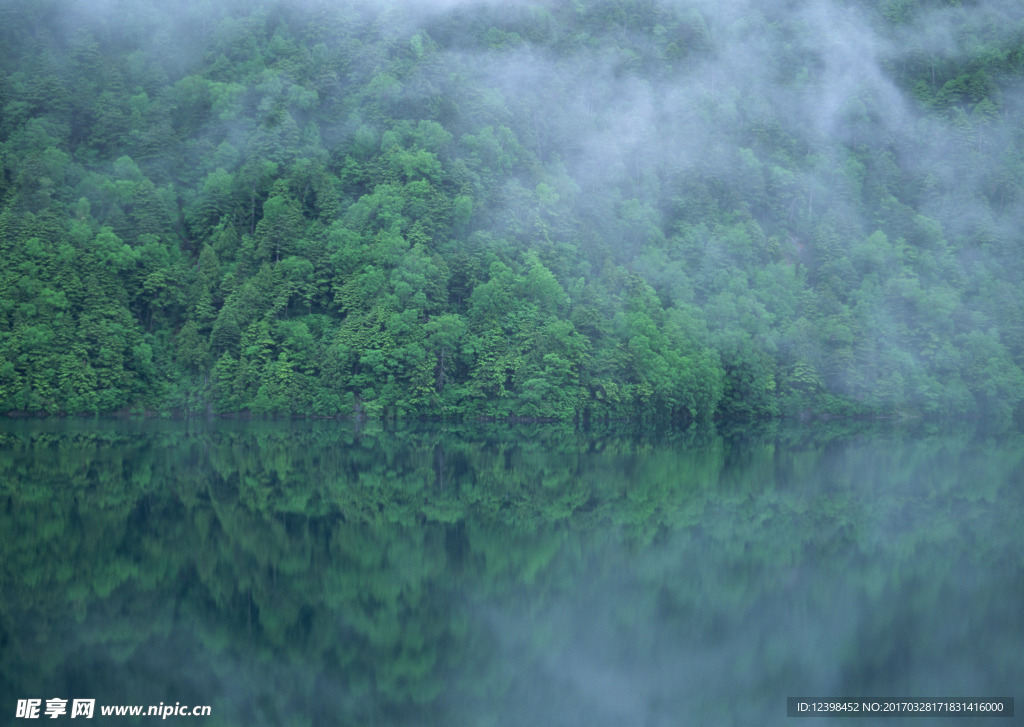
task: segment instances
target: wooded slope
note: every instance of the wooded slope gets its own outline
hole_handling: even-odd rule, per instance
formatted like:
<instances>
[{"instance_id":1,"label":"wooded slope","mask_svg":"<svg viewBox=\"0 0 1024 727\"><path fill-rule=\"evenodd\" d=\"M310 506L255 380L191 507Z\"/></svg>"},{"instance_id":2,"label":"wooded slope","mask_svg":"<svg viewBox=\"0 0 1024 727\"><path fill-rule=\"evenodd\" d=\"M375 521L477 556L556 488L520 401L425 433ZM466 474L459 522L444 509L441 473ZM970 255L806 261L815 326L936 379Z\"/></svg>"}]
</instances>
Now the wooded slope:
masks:
<instances>
[{"instance_id":1,"label":"wooded slope","mask_svg":"<svg viewBox=\"0 0 1024 727\"><path fill-rule=\"evenodd\" d=\"M370 417L701 418L811 413L1015 415L1024 399L1024 259L1022 255L1024 11L1017 3L912 1L778 4L631 1L502 3L182 2L3 0L0 17L0 411L68 413L136 410Z\"/></svg>"}]
</instances>

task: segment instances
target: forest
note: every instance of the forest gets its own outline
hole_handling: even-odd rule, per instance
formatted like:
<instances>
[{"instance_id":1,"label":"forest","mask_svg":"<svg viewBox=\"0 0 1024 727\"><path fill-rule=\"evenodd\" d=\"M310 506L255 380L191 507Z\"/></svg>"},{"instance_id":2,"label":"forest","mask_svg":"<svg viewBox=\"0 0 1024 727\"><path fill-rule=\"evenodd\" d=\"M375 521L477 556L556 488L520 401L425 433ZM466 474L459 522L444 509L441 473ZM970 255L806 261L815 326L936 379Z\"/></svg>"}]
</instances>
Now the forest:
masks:
<instances>
[{"instance_id":1,"label":"forest","mask_svg":"<svg viewBox=\"0 0 1024 727\"><path fill-rule=\"evenodd\" d=\"M1009 421L1024 415L1024 5L996 0L785 0L773 3L684 0L387 1L247 0L0 0L0 412L19 415L137 413L371 418L696 421L778 417L977 416Z\"/></svg>"}]
</instances>

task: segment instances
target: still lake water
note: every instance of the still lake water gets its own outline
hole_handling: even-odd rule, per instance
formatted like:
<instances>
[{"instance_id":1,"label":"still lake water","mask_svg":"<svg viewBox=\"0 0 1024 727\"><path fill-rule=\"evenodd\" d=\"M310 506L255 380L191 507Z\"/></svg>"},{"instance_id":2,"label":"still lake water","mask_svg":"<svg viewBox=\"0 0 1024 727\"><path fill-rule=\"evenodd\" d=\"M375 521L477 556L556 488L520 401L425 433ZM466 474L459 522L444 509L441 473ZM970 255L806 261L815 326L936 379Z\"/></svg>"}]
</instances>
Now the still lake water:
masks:
<instances>
[{"instance_id":1,"label":"still lake water","mask_svg":"<svg viewBox=\"0 0 1024 727\"><path fill-rule=\"evenodd\" d=\"M924 425L772 425L735 432L688 430L667 432L539 426L363 428L334 423L140 422L61 422L0 423L0 723L14 723L17 699L96 698L96 722L155 724L153 719L102 719L99 705L210 704L213 716L166 721L207 725L632 725L787 725L786 697L1019 697L1024 672L1024 434ZM1017 719L943 719L939 724L1016 724Z\"/></svg>"}]
</instances>

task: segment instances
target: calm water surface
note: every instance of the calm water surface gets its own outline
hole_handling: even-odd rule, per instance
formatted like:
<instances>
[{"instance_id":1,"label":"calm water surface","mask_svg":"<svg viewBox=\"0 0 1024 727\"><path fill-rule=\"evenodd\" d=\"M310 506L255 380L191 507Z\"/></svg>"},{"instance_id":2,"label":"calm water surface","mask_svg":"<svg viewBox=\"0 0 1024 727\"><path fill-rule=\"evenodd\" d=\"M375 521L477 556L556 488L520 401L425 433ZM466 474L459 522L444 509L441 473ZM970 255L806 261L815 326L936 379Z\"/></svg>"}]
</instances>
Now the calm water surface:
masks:
<instances>
[{"instance_id":1,"label":"calm water surface","mask_svg":"<svg viewBox=\"0 0 1024 727\"><path fill-rule=\"evenodd\" d=\"M1015 697L1024 680L1024 435L926 426L775 426L736 433L708 431L647 432L540 427L412 427L393 430L333 423L6 422L0 433L0 723L15 722L17 699L94 698L98 705L206 704L213 716L166 722L211 725L788 725L786 697ZM1013 724L1015 720L942 719L940 724Z\"/></svg>"}]
</instances>

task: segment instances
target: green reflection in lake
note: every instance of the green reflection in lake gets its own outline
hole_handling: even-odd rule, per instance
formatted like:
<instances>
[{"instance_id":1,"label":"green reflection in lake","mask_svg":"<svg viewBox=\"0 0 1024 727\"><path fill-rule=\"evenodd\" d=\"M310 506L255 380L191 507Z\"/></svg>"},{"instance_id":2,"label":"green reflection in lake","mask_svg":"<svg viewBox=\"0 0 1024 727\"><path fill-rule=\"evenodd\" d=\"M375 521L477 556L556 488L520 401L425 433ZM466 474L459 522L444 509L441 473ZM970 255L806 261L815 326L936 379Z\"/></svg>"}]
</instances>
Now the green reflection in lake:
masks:
<instances>
[{"instance_id":1,"label":"green reflection in lake","mask_svg":"<svg viewBox=\"0 0 1024 727\"><path fill-rule=\"evenodd\" d=\"M362 429L336 424L8 422L0 426L0 712L12 720L17 698L95 698L98 704L210 704L214 713L202 725L672 725L787 724L785 697L1009 697L1024 680L1024 530L1019 525L1024 506L1024 436L870 426L770 427L736 436L697 430L659 434L546 427Z\"/></svg>"}]
</instances>

